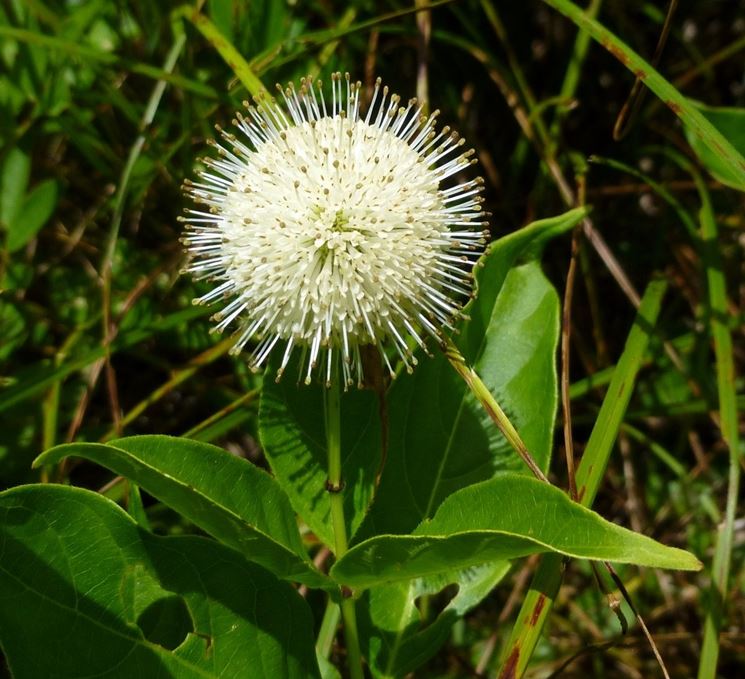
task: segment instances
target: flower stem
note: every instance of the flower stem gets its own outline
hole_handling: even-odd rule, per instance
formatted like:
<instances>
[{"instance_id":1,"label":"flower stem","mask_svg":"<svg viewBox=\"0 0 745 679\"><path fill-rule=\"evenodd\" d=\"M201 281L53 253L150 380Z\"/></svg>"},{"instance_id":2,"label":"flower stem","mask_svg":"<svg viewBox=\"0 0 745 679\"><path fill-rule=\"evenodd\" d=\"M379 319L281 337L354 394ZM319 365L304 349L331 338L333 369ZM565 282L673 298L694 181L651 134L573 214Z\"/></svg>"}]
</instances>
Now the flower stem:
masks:
<instances>
[{"instance_id":1,"label":"flower stem","mask_svg":"<svg viewBox=\"0 0 745 679\"><path fill-rule=\"evenodd\" d=\"M326 392L326 425L328 464L327 490L329 494L332 524L335 544L335 555L338 560L345 554L348 548L348 543L343 504L343 484L341 464L341 413L339 375L332 375L331 383ZM360 649L354 600L346 592L342 592L341 612L343 621L350 675L352 679L364 679L364 674Z\"/></svg>"},{"instance_id":2,"label":"flower stem","mask_svg":"<svg viewBox=\"0 0 745 679\"><path fill-rule=\"evenodd\" d=\"M316 652L326 658L329 656L335 634L338 624L340 612L340 607L329 598L317 638L316 647Z\"/></svg>"},{"instance_id":3,"label":"flower stem","mask_svg":"<svg viewBox=\"0 0 745 679\"><path fill-rule=\"evenodd\" d=\"M331 515L335 544L335 554L337 559L341 558L348 548L346 527L344 518L342 473L341 466L340 397L338 382L332 378L331 384L326 391L326 423L328 466L327 490L329 494L331 509Z\"/></svg>"},{"instance_id":4,"label":"flower stem","mask_svg":"<svg viewBox=\"0 0 745 679\"><path fill-rule=\"evenodd\" d=\"M364 679L364 673L360 648L356 616L355 603L354 599L350 598L344 598L341 603L341 607L347 650L347 660L351 679Z\"/></svg>"},{"instance_id":5,"label":"flower stem","mask_svg":"<svg viewBox=\"0 0 745 679\"><path fill-rule=\"evenodd\" d=\"M465 359L458 348L450 338L445 335L443 348L446 356L458 374L463 378L470 390L479 401L498 428L513 448L523 460L535 477L544 482L549 483L548 479L538 466L515 428L481 379L472 368L467 365Z\"/></svg>"}]
</instances>

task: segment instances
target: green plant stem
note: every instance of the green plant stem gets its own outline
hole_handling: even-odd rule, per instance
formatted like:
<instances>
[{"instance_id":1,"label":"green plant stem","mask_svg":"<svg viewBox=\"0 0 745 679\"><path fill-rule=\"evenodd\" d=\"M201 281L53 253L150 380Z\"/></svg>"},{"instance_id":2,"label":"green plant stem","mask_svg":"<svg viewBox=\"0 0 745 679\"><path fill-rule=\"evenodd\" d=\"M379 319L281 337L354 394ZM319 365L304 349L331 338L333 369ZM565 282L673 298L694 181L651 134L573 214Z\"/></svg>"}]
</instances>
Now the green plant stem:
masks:
<instances>
[{"instance_id":1,"label":"green plant stem","mask_svg":"<svg viewBox=\"0 0 745 679\"><path fill-rule=\"evenodd\" d=\"M350 597L342 599L341 608L347 651L347 661L351 679L364 679L364 673L361 654L354 599Z\"/></svg>"},{"instance_id":2,"label":"green plant stem","mask_svg":"<svg viewBox=\"0 0 745 679\"><path fill-rule=\"evenodd\" d=\"M261 390L257 388L244 393L219 410L213 413L202 421L187 431L181 436L184 438L198 438L199 434L243 406L258 398Z\"/></svg>"},{"instance_id":3,"label":"green plant stem","mask_svg":"<svg viewBox=\"0 0 745 679\"><path fill-rule=\"evenodd\" d=\"M320 51L317 58L313 63L310 68L306 69L309 77L316 79L322 69L329 61L340 44L340 40L334 40L324 45ZM344 29L348 28L353 22L357 15L357 8L350 6L345 11L338 23L336 28Z\"/></svg>"},{"instance_id":4,"label":"green plant stem","mask_svg":"<svg viewBox=\"0 0 745 679\"><path fill-rule=\"evenodd\" d=\"M114 202L114 210L101 261L100 272L102 283L102 342L105 353L103 360L107 370L107 379L111 396L112 413L115 431L121 432L121 425L118 414L118 404L115 398L116 388L113 382L114 371L111 367L111 344L118 331L111 319L112 291L112 282L114 257L125 206L125 201L134 167L147 141L147 133L153 121L166 87L166 82L162 80L157 82L151 94L140 122L140 132L130 151L121 175ZM163 71L169 73L173 71L186 41L186 37L183 31L177 35L165 61Z\"/></svg>"},{"instance_id":5,"label":"green plant stem","mask_svg":"<svg viewBox=\"0 0 745 679\"><path fill-rule=\"evenodd\" d=\"M530 113L529 120L540 138L542 144L546 146L548 142L548 134L541 113L541 108L538 104L518 59L509 40L509 35L494 4L491 0L481 0L481 6L492 28L505 49L510 71Z\"/></svg>"},{"instance_id":6,"label":"green plant stem","mask_svg":"<svg viewBox=\"0 0 745 679\"><path fill-rule=\"evenodd\" d=\"M339 385L334 380L326 393L326 423L328 466L328 474L327 487L329 494L331 509L331 517L335 542L335 554L337 559L341 558L346 552L348 548L347 534L344 516L341 459L340 400Z\"/></svg>"},{"instance_id":7,"label":"green plant stem","mask_svg":"<svg viewBox=\"0 0 745 679\"><path fill-rule=\"evenodd\" d=\"M326 392L326 427L328 462L328 473L327 486L331 508L331 516L335 545L335 555L338 560L348 551L348 543L344 512L344 496L341 461L341 402L338 370L332 370L331 383ZM342 591L341 610L345 635L350 675L352 679L364 679L364 674L360 649L355 607L355 603L349 592Z\"/></svg>"},{"instance_id":8,"label":"green plant stem","mask_svg":"<svg viewBox=\"0 0 745 679\"><path fill-rule=\"evenodd\" d=\"M228 337L196 357L185 367L174 371L170 379L133 407L121 419L119 427L123 428L132 422L151 406L173 391L176 387L185 382L201 369L226 354L235 343L234 338ZM119 435L115 429L110 429L100 440L105 443Z\"/></svg>"},{"instance_id":9,"label":"green plant stem","mask_svg":"<svg viewBox=\"0 0 745 679\"><path fill-rule=\"evenodd\" d=\"M42 446L44 450L52 448L57 442L57 431L59 415L60 398L62 379L53 383L42 402L43 425L42 430ZM70 350L80 338L82 331L82 326L71 333L55 355L54 364L58 368L65 360ZM41 474L41 482L48 482L53 468L44 465Z\"/></svg>"},{"instance_id":10,"label":"green plant stem","mask_svg":"<svg viewBox=\"0 0 745 679\"><path fill-rule=\"evenodd\" d=\"M474 370L467 365L465 359L458 348L449 337L444 337L444 352L447 358L456 371L464 380L472 393L479 401L509 443L523 460L535 477L544 482L549 483L548 479L536 463L519 434L486 386Z\"/></svg>"},{"instance_id":11,"label":"green plant stem","mask_svg":"<svg viewBox=\"0 0 745 679\"><path fill-rule=\"evenodd\" d=\"M340 614L340 607L329 598L324 614L319 631L316 643L316 652L325 658L329 656L339 620Z\"/></svg>"}]
</instances>

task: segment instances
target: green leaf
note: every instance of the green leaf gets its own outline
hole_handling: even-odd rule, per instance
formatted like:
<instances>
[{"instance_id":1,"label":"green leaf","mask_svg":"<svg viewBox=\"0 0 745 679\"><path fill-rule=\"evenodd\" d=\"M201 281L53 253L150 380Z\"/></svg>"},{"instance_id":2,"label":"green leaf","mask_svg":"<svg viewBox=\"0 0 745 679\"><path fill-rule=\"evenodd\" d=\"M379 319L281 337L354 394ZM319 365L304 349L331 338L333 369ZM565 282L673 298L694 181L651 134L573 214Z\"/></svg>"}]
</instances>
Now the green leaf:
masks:
<instances>
[{"instance_id":1,"label":"green leaf","mask_svg":"<svg viewBox=\"0 0 745 679\"><path fill-rule=\"evenodd\" d=\"M9 252L15 252L24 246L33 238L49 219L56 208L58 191L57 181L49 179L39 183L24 199L19 211L14 219L9 223L7 245Z\"/></svg>"},{"instance_id":2,"label":"green leaf","mask_svg":"<svg viewBox=\"0 0 745 679\"><path fill-rule=\"evenodd\" d=\"M471 320L464 324L458 345L516 426L540 468L548 468L557 402L555 357L559 334L559 298L535 260L511 269L519 257L536 257L547 240L575 226L587 212L579 209L549 220L537 222L492 244L477 273L478 298L466 308ZM412 376L400 376L389 391L389 453L375 501L360 534L360 538L382 533L408 533L422 520L432 516L441 502L451 493L505 470L523 471L524 466L444 356L438 351L433 359L423 358Z\"/></svg>"},{"instance_id":3,"label":"green leaf","mask_svg":"<svg viewBox=\"0 0 745 679\"><path fill-rule=\"evenodd\" d=\"M35 31L27 30L13 26L0 25L0 34L3 38L16 40L32 45L38 45L59 53L71 55L91 64L112 65L118 65L132 72L137 73L156 80L161 80L208 98L217 98L217 93L213 88L195 80L171 73L147 63L136 62L119 56L109 50L99 50L82 40L69 40Z\"/></svg>"},{"instance_id":4,"label":"green leaf","mask_svg":"<svg viewBox=\"0 0 745 679\"><path fill-rule=\"evenodd\" d=\"M317 659L322 679L341 679L341 675L338 669L325 657L319 653L317 653Z\"/></svg>"},{"instance_id":5,"label":"green leaf","mask_svg":"<svg viewBox=\"0 0 745 679\"><path fill-rule=\"evenodd\" d=\"M524 262L538 259L548 242L576 226L588 213L588 208L576 208L556 217L539 220L501 238L490 245L476 272L477 298L467 305L465 310L471 320L462 324L461 335L458 344L467 359L472 363L478 359L488 339L488 328L498 322L498 318L494 311L494 306L511 267L518 261Z\"/></svg>"},{"instance_id":6,"label":"green leaf","mask_svg":"<svg viewBox=\"0 0 745 679\"><path fill-rule=\"evenodd\" d=\"M362 640L367 649L365 654L374 676L405 676L431 658L448 638L454 623L484 599L509 570L510 564L502 561L417 579L374 587L365 593L358 604ZM428 597L431 603L453 586L458 592L431 621L426 620L416 601L421 597Z\"/></svg>"},{"instance_id":7,"label":"green leaf","mask_svg":"<svg viewBox=\"0 0 745 679\"><path fill-rule=\"evenodd\" d=\"M108 444L76 443L58 446L40 455L35 462L35 466L55 463L72 455L96 462L133 481L146 491L225 544L241 552L245 557L266 567L279 577L294 580L318 587L328 581L309 562L300 538L294 514L285 495L272 478L254 465L212 445L181 438L162 436L139 436L112 441Z\"/></svg>"},{"instance_id":8,"label":"green leaf","mask_svg":"<svg viewBox=\"0 0 745 679\"><path fill-rule=\"evenodd\" d=\"M1 299L0 300L0 361L4 361L8 359L16 348L23 344L28 332L25 319L16 305Z\"/></svg>"},{"instance_id":9,"label":"green leaf","mask_svg":"<svg viewBox=\"0 0 745 679\"><path fill-rule=\"evenodd\" d=\"M682 550L664 546L645 536L635 533L609 522L590 510L572 501L558 488L524 475L504 473L488 481L465 488L445 500L432 520L423 522L411 536L381 536L372 538L354 547L341 558L331 570L331 576L341 584L360 588L412 578L429 576L458 568L464 568L499 560L508 560L542 552L556 552L570 557L687 570L698 570L702 565L693 555Z\"/></svg>"},{"instance_id":10,"label":"green leaf","mask_svg":"<svg viewBox=\"0 0 745 679\"><path fill-rule=\"evenodd\" d=\"M745 109L726 107L711 107L700 104L693 104L705 117L741 154L745 155ZM715 179L729 186L745 192L745 180L741 173L734 172L720 154L708 145L688 127L685 127L686 136L689 143L702 163Z\"/></svg>"},{"instance_id":11,"label":"green leaf","mask_svg":"<svg viewBox=\"0 0 745 679\"><path fill-rule=\"evenodd\" d=\"M334 545L333 531L331 526L329 494L326 489L327 471L327 458L324 407L324 386L298 386L293 379L294 372L290 369L279 383L269 379L265 380L261 399L259 417L261 441L266 455L277 480L287 494L294 509L325 544ZM372 392L355 390L341 394L341 433L342 469L345 517L352 536L360 525L373 497L375 478L379 466L381 443L381 429L377 399ZM270 366L268 371L271 375L276 366Z\"/></svg>"},{"instance_id":12,"label":"green leaf","mask_svg":"<svg viewBox=\"0 0 745 679\"><path fill-rule=\"evenodd\" d=\"M198 537L156 537L137 527L133 520L112 502L91 491L62 486L22 486L0 494L0 642L15 679L66 678L89 676L209 678L245 676L246 668L254 668L259 676L296 678L317 677L310 610L291 586L214 541Z\"/></svg>"},{"instance_id":13,"label":"green leaf","mask_svg":"<svg viewBox=\"0 0 745 679\"><path fill-rule=\"evenodd\" d=\"M208 13L214 23L216 28L224 35L227 40L234 41L234 32L236 23L234 14L238 8L231 2L225 2L225 0L208 0Z\"/></svg>"},{"instance_id":14,"label":"green leaf","mask_svg":"<svg viewBox=\"0 0 745 679\"><path fill-rule=\"evenodd\" d=\"M0 223L6 230L14 222L23 202L30 175L31 162L28 156L16 146L8 152L0 174Z\"/></svg>"}]
</instances>

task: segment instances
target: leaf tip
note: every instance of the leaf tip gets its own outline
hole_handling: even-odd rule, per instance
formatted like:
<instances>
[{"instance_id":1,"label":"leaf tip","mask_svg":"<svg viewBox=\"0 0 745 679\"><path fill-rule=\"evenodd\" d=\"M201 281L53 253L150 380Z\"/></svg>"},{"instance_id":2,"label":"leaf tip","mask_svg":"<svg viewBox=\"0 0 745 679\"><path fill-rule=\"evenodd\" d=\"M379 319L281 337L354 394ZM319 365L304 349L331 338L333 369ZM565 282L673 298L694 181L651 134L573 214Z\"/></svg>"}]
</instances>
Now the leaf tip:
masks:
<instances>
[{"instance_id":1,"label":"leaf tip","mask_svg":"<svg viewBox=\"0 0 745 679\"><path fill-rule=\"evenodd\" d=\"M33 461L31 465L31 469L36 469L46 464L53 463L65 456L57 454L57 451L61 448L65 447L66 444L55 446L39 454Z\"/></svg>"},{"instance_id":2,"label":"leaf tip","mask_svg":"<svg viewBox=\"0 0 745 679\"><path fill-rule=\"evenodd\" d=\"M691 555L691 561L692 565L690 569L692 571L697 571L695 572L701 571L704 567L703 562L693 555Z\"/></svg>"}]
</instances>

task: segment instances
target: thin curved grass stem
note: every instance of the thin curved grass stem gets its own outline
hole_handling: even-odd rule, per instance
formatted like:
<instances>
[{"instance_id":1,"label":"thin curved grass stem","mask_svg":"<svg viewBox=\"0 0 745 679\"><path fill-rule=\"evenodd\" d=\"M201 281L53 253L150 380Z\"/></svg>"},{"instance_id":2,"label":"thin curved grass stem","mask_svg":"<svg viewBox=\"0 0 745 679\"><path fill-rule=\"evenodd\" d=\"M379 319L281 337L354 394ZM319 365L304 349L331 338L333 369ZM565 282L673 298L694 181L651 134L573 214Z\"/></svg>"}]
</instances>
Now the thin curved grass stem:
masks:
<instances>
[{"instance_id":1,"label":"thin curved grass stem","mask_svg":"<svg viewBox=\"0 0 745 679\"><path fill-rule=\"evenodd\" d=\"M481 379L474 370L467 365L465 359L458 348L451 339L446 337L443 348L445 355L458 374L463 378L470 390L482 405L490 417L536 478L546 483L550 483L548 479L533 458L519 434L509 419Z\"/></svg>"}]
</instances>

